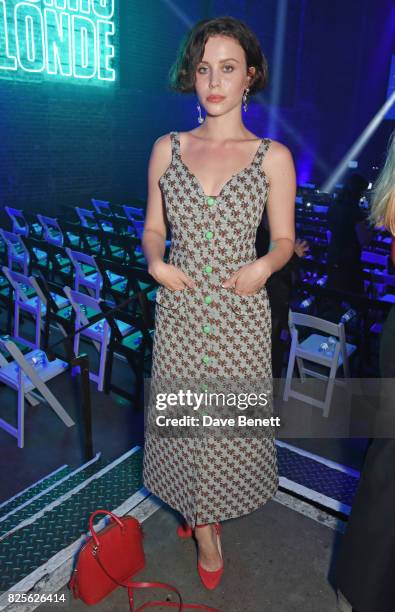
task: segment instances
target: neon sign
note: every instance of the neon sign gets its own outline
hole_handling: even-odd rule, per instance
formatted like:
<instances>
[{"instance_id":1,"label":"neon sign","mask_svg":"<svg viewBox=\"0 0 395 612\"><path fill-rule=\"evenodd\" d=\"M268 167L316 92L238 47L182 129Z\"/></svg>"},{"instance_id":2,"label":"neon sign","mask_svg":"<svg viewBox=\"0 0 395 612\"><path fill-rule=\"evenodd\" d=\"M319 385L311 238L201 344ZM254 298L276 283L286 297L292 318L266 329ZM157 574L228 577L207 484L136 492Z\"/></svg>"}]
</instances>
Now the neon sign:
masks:
<instances>
[{"instance_id":1,"label":"neon sign","mask_svg":"<svg viewBox=\"0 0 395 612\"><path fill-rule=\"evenodd\" d=\"M114 11L114 0L0 0L0 77L12 78L26 73L48 75L52 78L75 79L87 81L115 81L116 75L114 67L115 48L113 42L115 34Z\"/></svg>"}]
</instances>

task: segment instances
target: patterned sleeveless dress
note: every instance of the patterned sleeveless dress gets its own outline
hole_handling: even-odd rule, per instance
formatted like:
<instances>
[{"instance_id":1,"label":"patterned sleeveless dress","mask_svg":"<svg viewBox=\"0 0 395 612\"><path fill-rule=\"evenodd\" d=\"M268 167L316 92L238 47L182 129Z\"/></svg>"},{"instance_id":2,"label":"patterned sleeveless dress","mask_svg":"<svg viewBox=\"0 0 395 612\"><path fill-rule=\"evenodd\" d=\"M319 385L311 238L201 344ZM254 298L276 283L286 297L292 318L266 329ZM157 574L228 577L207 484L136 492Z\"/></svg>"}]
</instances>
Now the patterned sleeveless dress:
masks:
<instances>
[{"instance_id":1,"label":"patterned sleeveless dress","mask_svg":"<svg viewBox=\"0 0 395 612\"><path fill-rule=\"evenodd\" d=\"M256 260L255 239L267 199L269 184L262 167L262 160L272 141L267 138L262 140L251 164L231 177L216 197L206 196L199 181L182 161L178 132L171 132L172 162L159 181L164 200L167 219L171 230L171 244L168 262L180 268L195 281L198 288L172 291L160 285L156 299L155 330L151 380L157 377L191 379L207 376L234 379L251 376L269 379L271 375L271 325L270 308L265 286L253 296L240 296L220 285L242 266ZM276 493L278 485L277 457L273 436L234 438L158 437L149 432L145 436L143 483L150 491L183 515L189 525L214 522L241 516L256 510Z\"/></svg>"}]
</instances>

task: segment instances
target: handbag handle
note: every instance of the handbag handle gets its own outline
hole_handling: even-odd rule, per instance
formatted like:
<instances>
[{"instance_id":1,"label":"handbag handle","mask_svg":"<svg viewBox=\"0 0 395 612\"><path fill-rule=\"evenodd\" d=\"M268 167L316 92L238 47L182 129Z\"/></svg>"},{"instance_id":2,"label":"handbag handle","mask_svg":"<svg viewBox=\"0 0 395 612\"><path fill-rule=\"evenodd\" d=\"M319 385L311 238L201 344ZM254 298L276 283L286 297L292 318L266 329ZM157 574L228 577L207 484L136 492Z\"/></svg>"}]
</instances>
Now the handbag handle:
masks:
<instances>
[{"instance_id":1,"label":"handbag handle","mask_svg":"<svg viewBox=\"0 0 395 612\"><path fill-rule=\"evenodd\" d=\"M104 514L108 515L120 526L123 531L124 529L124 525L120 518L111 512L107 510L103 509L98 509L91 514L89 520L89 529L92 535L92 537L96 547L98 548L100 544L98 537L93 527L93 521L96 516L100 514Z\"/></svg>"}]
</instances>

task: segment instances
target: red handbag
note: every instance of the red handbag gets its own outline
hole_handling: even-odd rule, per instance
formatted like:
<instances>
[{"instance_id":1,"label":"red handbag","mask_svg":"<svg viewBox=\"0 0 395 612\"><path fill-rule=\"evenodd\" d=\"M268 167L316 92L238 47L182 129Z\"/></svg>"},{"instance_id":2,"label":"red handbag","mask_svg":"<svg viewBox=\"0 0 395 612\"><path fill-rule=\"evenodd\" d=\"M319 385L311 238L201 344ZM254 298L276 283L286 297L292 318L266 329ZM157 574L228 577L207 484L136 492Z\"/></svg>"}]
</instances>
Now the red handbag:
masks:
<instances>
[{"instance_id":1,"label":"red handbag","mask_svg":"<svg viewBox=\"0 0 395 612\"><path fill-rule=\"evenodd\" d=\"M198 604L184 604L181 595L176 587L166 583L154 582L134 582L129 580L145 567L145 558L143 544L143 531L140 523L136 518L127 516L120 518L106 510L99 509L92 513L89 519L89 529L92 535L82 547L79 553L77 562L69 583L74 598L78 598L88 605L93 605L99 602L119 586L126 587L128 591L130 612L138 612L148 607L160 606L175 607L181 612L186 608L192 608L204 610L208 612L221 612L217 609ZM134 588L148 588L149 587L162 588L175 592L179 599L179 603L166 601L153 601L147 602L135 610L134 605ZM108 514L113 521L98 533L94 532L93 521L98 514Z\"/></svg>"}]
</instances>

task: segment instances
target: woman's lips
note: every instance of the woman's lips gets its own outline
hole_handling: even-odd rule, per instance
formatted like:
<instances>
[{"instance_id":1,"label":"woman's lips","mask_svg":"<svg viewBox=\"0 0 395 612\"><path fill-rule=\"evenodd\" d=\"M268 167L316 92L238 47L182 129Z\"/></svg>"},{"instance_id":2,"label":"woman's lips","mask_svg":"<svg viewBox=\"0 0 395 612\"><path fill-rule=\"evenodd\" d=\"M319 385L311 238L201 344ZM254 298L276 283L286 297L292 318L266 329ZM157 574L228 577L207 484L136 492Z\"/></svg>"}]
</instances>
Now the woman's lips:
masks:
<instances>
[{"instance_id":1,"label":"woman's lips","mask_svg":"<svg viewBox=\"0 0 395 612\"><path fill-rule=\"evenodd\" d=\"M224 96L214 95L216 96L212 95L214 96L209 96L207 99L208 102L212 102L216 103L221 102L226 98Z\"/></svg>"}]
</instances>

